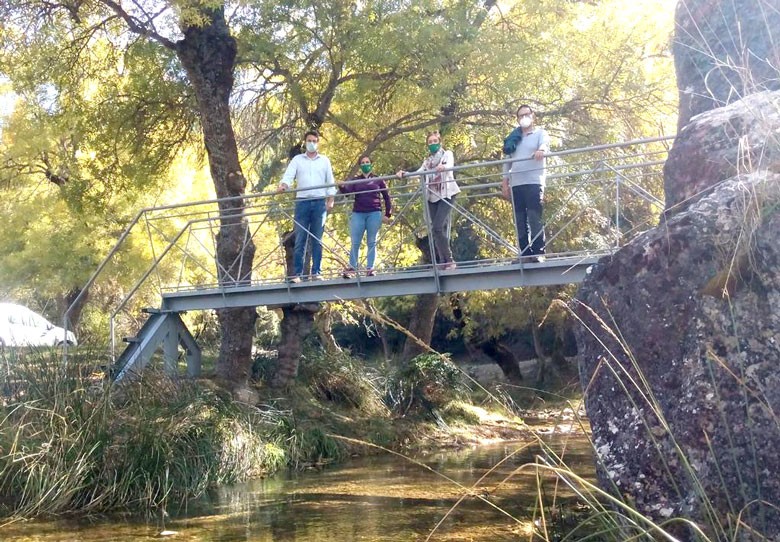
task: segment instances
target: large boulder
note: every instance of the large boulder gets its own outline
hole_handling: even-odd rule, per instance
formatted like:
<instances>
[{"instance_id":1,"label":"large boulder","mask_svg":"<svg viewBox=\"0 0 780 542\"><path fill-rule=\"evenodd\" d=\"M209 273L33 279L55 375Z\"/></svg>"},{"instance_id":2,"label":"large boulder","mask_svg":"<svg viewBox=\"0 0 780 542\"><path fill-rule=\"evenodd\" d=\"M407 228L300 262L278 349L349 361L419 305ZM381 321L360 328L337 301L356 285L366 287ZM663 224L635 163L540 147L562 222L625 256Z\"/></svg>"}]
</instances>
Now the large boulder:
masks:
<instances>
[{"instance_id":1,"label":"large boulder","mask_svg":"<svg viewBox=\"0 0 780 542\"><path fill-rule=\"evenodd\" d=\"M780 78L777 71L780 66L780 11L776 0L680 0L677 5L675 38L673 46L680 100L679 131L697 114L731 103L761 90L780 90Z\"/></svg>"},{"instance_id":2,"label":"large boulder","mask_svg":"<svg viewBox=\"0 0 780 542\"><path fill-rule=\"evenodd\" d=\"M681 211L719 183L740 174L753 171L758 165L780 171L780 147L776 144L780 133L780 101L776 92L764 91L747 97L737 103L714 110L705 115L696 116L679 134L664 166L664 186L667 217Z\"/></svg>"},{"instance_id":3,"label":"large boulder","mask_svg":"<svg viewBox=\"0 0 780 542\"><path fill-rule=\"evenodd\" d=\"M630 500L641 511L659 520L674 516L687 516L707 525L735 526L739 515L746 524L773 537L780 537L780 514L766 503L780 504L780 222L780 92L763 92L725 107L702 114L677 136L665 173L669 209L661 223L594 267L572 303L582 324L577 330L580 374L599 462L599 478L602 486ZM747 541L749 528L738 529ZM693 538L681 530L681 539Z\"/></svg>"}]
</instances>

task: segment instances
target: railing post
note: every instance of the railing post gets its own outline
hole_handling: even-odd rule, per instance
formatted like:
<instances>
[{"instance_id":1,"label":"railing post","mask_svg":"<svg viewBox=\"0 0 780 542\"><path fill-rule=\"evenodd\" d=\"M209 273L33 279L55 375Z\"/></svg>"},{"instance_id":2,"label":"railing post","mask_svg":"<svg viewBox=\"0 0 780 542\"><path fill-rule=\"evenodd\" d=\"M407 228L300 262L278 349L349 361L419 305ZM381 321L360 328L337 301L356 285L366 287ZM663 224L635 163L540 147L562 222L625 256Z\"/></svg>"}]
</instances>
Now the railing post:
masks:
<instances>
[{"instance_id":1,"label":"railing post","mask_svg":"<svg viewBox=\"0 0 780 542\"><path fill-rule=\"evenodd\" d=\"M116 351L115 353L116 348L115 327L115 320L114 315L112 315L109 322L110 332L111 349L111 353L112 365L116 360Z\"/></svg>"},{"instance_id":2,"label":"railing post","mask_svg":"<svg viewBox=\"0 0 780 542\"><path fill-rule=\"evenodd\" d=\"M507 173L507 182L509 199L512 213L512 221L514 224L515 241L516 253L518 261L522 263L522 251L520 245L520 226L517 222L517 216L515 207L515 203L513 191L513 187L511 185L511 169L512 163L508 172ZM503 184L503 175L501 181ZM525 231L523 233L525 236Z\"/></svg>"},{"instance_id":3,"label":"railing post","mask_svg":"<svg viewBox=\"0 0 780 542\"><path fill-rule=\"evenodd\" d=\"M428 201L428 188L426 184L426 179L425 175L420 175L421 188L423 197L422 200L424 219L426 225L426 229L428 237L431 261L437 293L441 294L439 271L437 263L436 249L433 236L432 223Z\"/></svg>"},{"instance_id":4,"label":"railing post","mask_svg":"<svg viewBox=\"0 0 780 542\"><path fill-rule=\"evenodd\" d=\"M616 240L615 245L617 249L620 245L620 241L621 237L620 226L620 180L621 178L619 174L616 174L616 187L615 191L616 215L615 219L616 229Z\"/></svg>"}]
</instances>

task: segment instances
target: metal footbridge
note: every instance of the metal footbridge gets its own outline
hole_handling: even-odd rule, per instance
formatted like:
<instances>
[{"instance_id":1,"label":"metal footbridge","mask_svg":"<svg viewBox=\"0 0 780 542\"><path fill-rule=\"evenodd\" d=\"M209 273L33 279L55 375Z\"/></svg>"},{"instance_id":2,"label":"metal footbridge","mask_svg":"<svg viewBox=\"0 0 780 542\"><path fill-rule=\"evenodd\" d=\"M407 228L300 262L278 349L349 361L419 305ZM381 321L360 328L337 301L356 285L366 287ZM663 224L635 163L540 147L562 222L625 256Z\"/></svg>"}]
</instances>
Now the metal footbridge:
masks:
<instances>
[{"instance_id":1,"label":"metal footbridge","mask_svg":"<svg viewBox=\"0 0 780 542\"><path fill-rule=\"evenodd\" d=\"M324 229L322 279L290 283L294 199L290 192L280 194L270 190L246 195L226 214L224 200L211 200L141 209L127 227L81 292L102 289L114 292L115 303L107 309L115 380L142 369L161 346L166 370L175 373L181 347L186 357L188 375L195 376L200 372L200 349L180 314L192 311L354 300L370 298L574 284L581 282L591 266L639 232L655 224L662 209L663 166L672 137L663 137L561 151L548 155L544 215L547 252L542 262L519 256L512 203L501 196L502 167L508 160L474 162L452 167L462 191L452 204L451 237L457 268L445 270L431 263L432 239L425 201L423 172L403 177L385 176L394 207L392 224L381 227L377 247L377 276L341 277L347 265L350 245L348 224L352 201L349 195L339 195ZM244 250L239 251L234 262L219 262L216 249L221 233L230 227L242 228ZM136 275L136 282L127 289L118 287L118 276ZM127 345L118 357L118 336L126 336ZM66 328L71 313L81 300L77 299L65 313ZM360 255L364 267L366 249L364 240Z\"/></svg>"}]
</instances>

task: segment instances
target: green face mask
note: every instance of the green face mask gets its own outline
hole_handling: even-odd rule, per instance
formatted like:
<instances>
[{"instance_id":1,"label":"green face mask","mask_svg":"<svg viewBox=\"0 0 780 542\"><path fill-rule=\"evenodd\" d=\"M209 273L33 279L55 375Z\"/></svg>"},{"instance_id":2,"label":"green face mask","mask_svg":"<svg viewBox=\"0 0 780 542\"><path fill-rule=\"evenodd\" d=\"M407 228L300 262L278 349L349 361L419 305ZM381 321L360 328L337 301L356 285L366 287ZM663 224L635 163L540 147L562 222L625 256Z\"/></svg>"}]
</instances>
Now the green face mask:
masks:
<instances>
[{"instance_id":1,"label":"green face mask","mask_svg":"<svg viewBox=\"0 0 780 542\"><path fill-rule=\"evenodd\" d=\"M368 163L370 164L361 164L360 167L363 173L367 174L368 173L372 170L372 164Z\"/></svg>"},{"instance_id":2,"label":"green face mask","mask_svg":"<svg viewBox=\"0 0 780 542\"><path fill-rule=\"evenodd\" d=\"M428 148L431 154L435 154L441 148L441 144L439 143L436 143L432 144L428 144Z\"/></svg>"}]
</instances>

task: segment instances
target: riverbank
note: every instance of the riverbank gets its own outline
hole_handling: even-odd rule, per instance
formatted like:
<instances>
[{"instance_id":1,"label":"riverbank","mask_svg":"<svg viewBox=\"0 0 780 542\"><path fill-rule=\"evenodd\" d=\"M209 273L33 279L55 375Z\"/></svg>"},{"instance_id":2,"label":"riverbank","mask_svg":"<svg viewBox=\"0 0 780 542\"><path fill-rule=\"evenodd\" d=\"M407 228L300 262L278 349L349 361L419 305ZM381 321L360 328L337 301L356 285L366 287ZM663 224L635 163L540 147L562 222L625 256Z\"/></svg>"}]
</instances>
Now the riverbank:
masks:
<instances>
[{"instance_id":1,"label":"riverbank","mask_svg":"<svg viewBox=\"0 0 780 542\"><path fill-rule=\"evenodd\" d=\"M342 355L337 360L325 356L303 363L297 384L282 391L266 387L260 377L243 400L237 400L208 379L173 381L151 370L132 383L119 388L108 387L96 371L97 366L85 359L63 366L53 351L16 360L5 381L0 432L0 514L5 517L106 514L120 510L143 514L166 508L171 501L186 503L218 485L260 478L283 469L315 469L352 457L377 454L388 449L406 454L510 440L529 440L535 433L507 403L481 390L470 390L452 364L438 356L420 357L415 363L383 373Z\"/></svg>"},{"instance_id":2,"label":"riverbank","mask_svg":"<svg viewBox=\"0 0 780 542\"><path fill-rule=\"evenodd\" d=\"M215 542L228 540L325 542L423 540L434 531L433 540L488 542L528 539L539 514L534 512L534 503L539 498L532 470L518 471L518 465L533 462L536 455L543 452L532 442L526 441L463 447L457 450L438 450L405 458L390 454L361 457L314 472L284 471L270 477L217 488L200 499L190 502L185 510L168 508L169 515L157 514L148 518L104 519L92 522L21 522L0 528L0 538L9 542L60 542L74 540L82 542L159 540L162 532L176 540ZM582 476L593 480L592 451L584 434L560 436L547 440L558 454L566 449L566 456ZM574 495L567 487L547 484L549 494L555 493L559 503L571 503Z\"/></svg>"}]
</instances>

